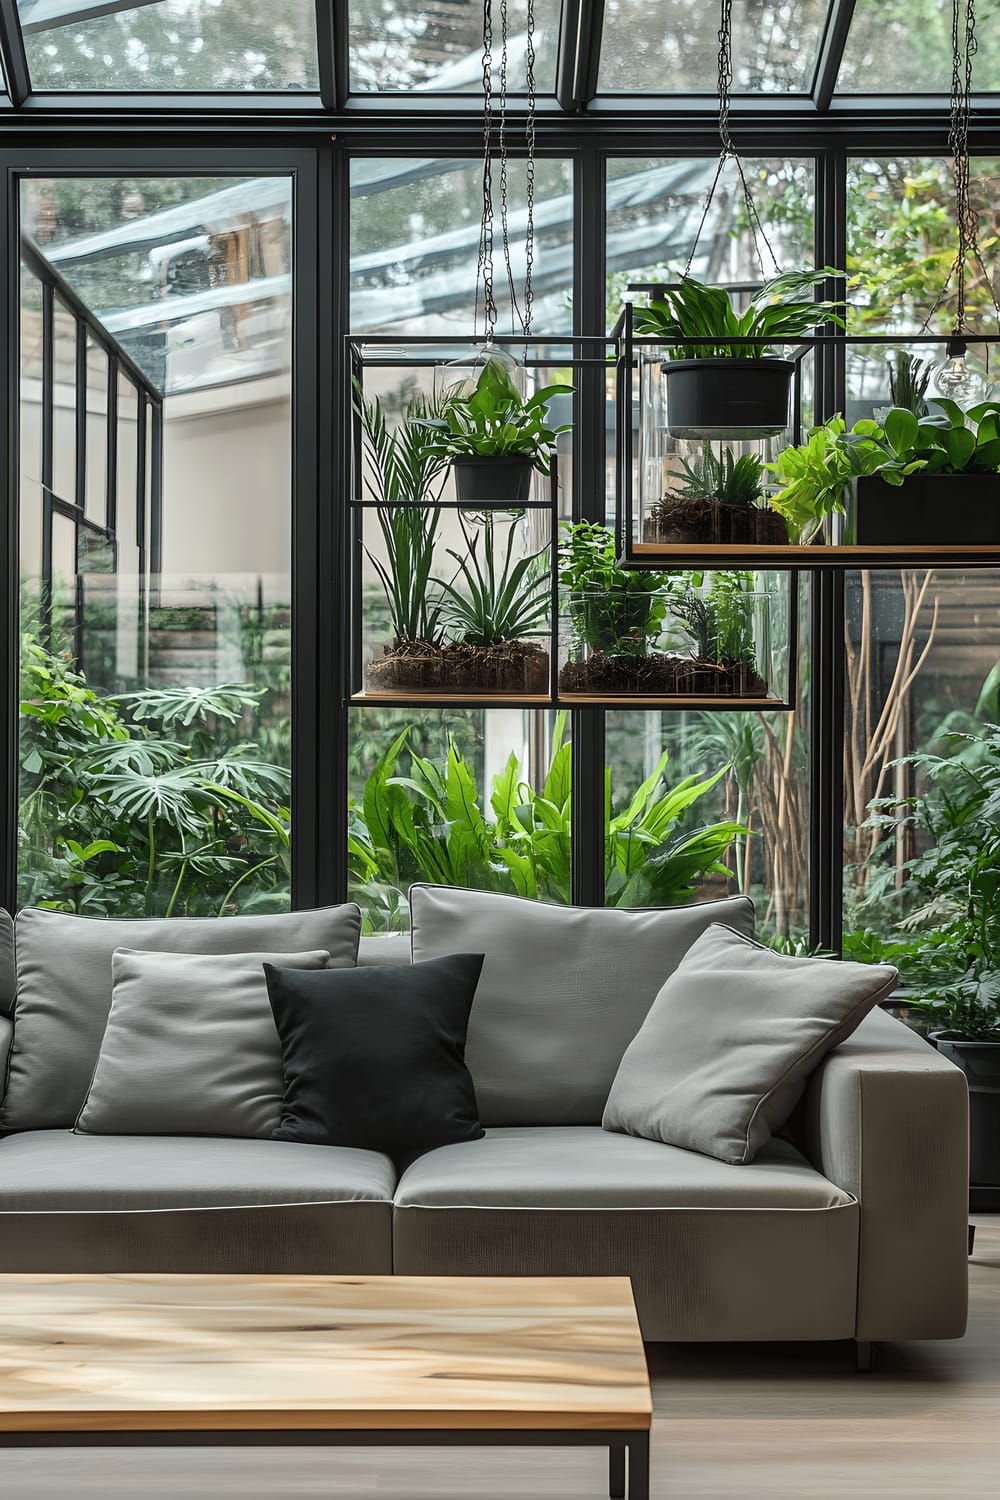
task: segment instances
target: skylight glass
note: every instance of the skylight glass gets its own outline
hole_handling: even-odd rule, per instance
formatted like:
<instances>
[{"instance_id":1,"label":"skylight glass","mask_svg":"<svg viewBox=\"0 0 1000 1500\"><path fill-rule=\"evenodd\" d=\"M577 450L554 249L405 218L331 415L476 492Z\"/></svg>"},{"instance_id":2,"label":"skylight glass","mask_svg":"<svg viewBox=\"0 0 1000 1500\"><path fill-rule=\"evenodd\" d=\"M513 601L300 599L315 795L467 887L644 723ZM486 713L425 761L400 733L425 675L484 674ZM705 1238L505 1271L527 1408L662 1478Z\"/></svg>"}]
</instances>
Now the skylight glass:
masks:
<instances>
[{"instance_id":1,"label":"skylight glass","mask_svg":"<svg viewBox=\"0 0 1000 1500\"><path fill-rule=\"evenodd\" d=\"M717 86L719 6L702 0L607 0L598 86L599 92L618 93L694 94L715 93ZM824 0L733 0L733 91L737 93L802 94L810 89L827 5Z\"/></svg>"},{"instance_id":2,"label":"skylight glass","mask_svg":"<svg viewBox=\"0 0 1000 1500\"><path fill-rule=\"evenodd\" d=\"M875 94L896 93L949 93L951 80L951 32L952 10L950 0L924 0L917 6L913 0L858 0L845 50L838 83L838 92ZM977 7L978 50L973 63L973 88L977 93L1000 90L1000 0L981 0Z\"/></svg>"},{"instance_id":3,"label":"skylight glass","mask_svg":"<svg viewBox=\"0 0 1000 1500\"><path fill-rule=\"evenodd\" d=\"M353 92L385 92L480 93L483 89L483 0L433 0L418 6L399 0L349 0L349 42L350 87ZM554 93L560 7L560 0L535 0L535 81L539 93ZM508 0L508 91L523 92L526 85L527 36L527 0ZM500 4L493 4L494 87L499 89L498 65L501 52Z\"/></svg>"},{"instance_id":4,"label":"skylight glass","mask_svg":"<svg viewBox=\"0 0 1000 1500\"><path fill-rule=\"evenodd\" d=\"M314 0L282 0L278 8L269 0L158 0L154 3L115 5L112 0L18 0L32 85L38 90L223 91L284 92L319 88Z\"/></svg>"}]
</instances>

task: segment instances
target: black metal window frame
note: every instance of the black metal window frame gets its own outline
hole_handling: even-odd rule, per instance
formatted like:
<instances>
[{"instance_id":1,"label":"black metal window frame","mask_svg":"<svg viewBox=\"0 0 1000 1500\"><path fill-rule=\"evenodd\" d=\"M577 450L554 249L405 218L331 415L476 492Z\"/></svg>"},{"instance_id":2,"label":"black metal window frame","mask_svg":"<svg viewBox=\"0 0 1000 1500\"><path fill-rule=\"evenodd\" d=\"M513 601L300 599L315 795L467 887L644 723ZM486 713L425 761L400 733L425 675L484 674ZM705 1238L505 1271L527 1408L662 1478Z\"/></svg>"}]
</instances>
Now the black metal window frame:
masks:
<instances>
[{"instance_id":1,"label":"black metal window frame","mask_svg":"<svg viewBox=\"0 0 1000 1500\"><path fill-rule=\"evenodd\" d=\"M375 156L476 160L482 143L473 117L459 129L453 117L428 116L419 132L382 117L379 126L345 118L332 140L328 123L299 128L287 147L275 146L275 131L232 119L197 150L172 112L122 150L107 129L59 145L54 121L39 135L0 128L0 182L8 225L15 223L19 184L24 175L289 175L294 182L293 310L293 903L301 907L342 901L348 888L345 819L347 784L349 593L346 584L346 506L336 503L345 447L342 338L349 330L350 161ZM539 152L572 162L574 193L574 335L585 337L605 328L606 164L615 157L714 156L718 142L710 122L686 118L665 129L660 121L587 119L539 122ZM810 941L837 949L841 930L844 573L827 569L813 577L811 590ZM946 154L947 114L939 108L936 118L814 122L810 129L775 120L740 133L744 152L816 160L815 247L818 263L843 265L846 251L846 186L849 155ZM0 449L10 456L3 530L7 541L8 583L0 616L0 722L6 811L0 831L0 901L11 906L16 893L17 589L16 463L18 344L7 338L8 358L0 367ZM604 709L574 709L573 898L579 904L603 903ZM575 514L592 520L604 518L603 372L593 367L581 371L576 401ZM17 245L2 241L0 259L9 327L17 328ZM825 401L844 400L844 351L831 347L820 365ZM1000 154L1000 109L975 121L972 146L977 155Z\"/></svg>"}]
</instances>

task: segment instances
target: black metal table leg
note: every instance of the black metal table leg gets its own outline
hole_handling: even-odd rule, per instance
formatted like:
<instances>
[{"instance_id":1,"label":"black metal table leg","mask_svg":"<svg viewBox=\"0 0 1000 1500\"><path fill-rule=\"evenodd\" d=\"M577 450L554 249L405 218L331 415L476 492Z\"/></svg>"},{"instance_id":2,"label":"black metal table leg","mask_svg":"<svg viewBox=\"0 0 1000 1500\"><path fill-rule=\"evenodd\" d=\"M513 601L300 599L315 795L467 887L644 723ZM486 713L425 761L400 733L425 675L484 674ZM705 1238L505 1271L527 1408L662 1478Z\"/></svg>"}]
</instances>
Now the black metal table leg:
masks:
<instances>
[{"instance_id":1,"label":"black metal table leg","mask_svg":"<svg viewBox=\"0 0 1000 1500\"><path fill-rule=\"evenodd\" d=\"M628 1500L649 1500L649 1433L645 1431L629 1433L626 1442L628 1453Z\"/></svg>"},{"instance_id":2,"label":"black metal table leg","mask_svg":"<svg viewBox=\"0 0 1000 1500\"><path fill-rule=\"evenodd\" d=\"M624 1443L613 1443L609 1449L609 1492L610 1500L625 1500L626 1494L626 1448Z\"/></svg>"}]
</instances>

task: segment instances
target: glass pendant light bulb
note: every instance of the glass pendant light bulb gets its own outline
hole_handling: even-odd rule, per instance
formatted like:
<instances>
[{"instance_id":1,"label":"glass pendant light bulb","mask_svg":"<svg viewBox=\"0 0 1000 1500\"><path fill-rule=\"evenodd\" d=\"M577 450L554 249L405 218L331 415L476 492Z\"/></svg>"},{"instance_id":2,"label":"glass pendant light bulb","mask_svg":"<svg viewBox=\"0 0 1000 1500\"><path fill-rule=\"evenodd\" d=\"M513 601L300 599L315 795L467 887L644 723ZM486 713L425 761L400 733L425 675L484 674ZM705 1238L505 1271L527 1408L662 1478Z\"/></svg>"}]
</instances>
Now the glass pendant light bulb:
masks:
<instances>
[{"instance_id":1,"label":"glass pendant light bulb","mask_svg":"<svg viewBox=\"0 0 1000 1500\"><path fill-rule=\"evenodd\" d=\"M972 403L981 398L983 391L983 382L969 357L965 340L956 336L949 340L944 361L938 365L934 375L934 387L938 394L962 405Z\"/></svg>"}]
</instances>

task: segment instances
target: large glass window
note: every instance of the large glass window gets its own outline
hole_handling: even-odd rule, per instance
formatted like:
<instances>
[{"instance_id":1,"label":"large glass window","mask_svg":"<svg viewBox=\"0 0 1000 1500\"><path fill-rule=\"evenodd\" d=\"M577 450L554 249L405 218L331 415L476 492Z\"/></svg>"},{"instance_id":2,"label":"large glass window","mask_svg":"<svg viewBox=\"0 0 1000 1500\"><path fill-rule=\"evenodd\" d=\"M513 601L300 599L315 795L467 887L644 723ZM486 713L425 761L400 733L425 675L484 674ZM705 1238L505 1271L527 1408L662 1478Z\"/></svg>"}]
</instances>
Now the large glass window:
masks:
<instances>
[{"instance_id":1,"label":"large glass window","mask_svg":"<svg viewBox=\"0 0 1000 1500\"><path fill-rule=\"evenodd\" d=\"M847 649L845 782L844 919L846 952L879 953L888 943L905 979L919 977L931 935L957 919L964 909L972 860L963 865L962 826L985 799L978 771L996 755L981 739L1000 718L1000 572L937 569L849 573L846 630ZM939 958L960 972L964 962L961 948L943 941ZM950 770L933 769L938 760L949 762Z\"/></svg>"},{"instance_id":2,"label":"large glass window","mask_svg":"<svg viewBox=\"0 0 1000 1500\"><path fill-rule=\"evenodd\" d=\"M23 186L24 259L21 310L21 515L22 619L19 844L21 901L98 914L212 914L282 907L289 898L290 702L291 369L289 354L291 187L289 179L227 181L32 179ZM283 287L278 297L263 272L267 256ZM91 306L103 321L98 331L85 322ZM184 260L186 276L164 273ZM193 232L180 240L180 218Z\"/></svg>"},{"instance_id":3,"label":"large glass window","mask_svg":"<svg viewBox=\"0 0 1000 1500\"><path fill-rule=\"evenodd\" d=\"M363 908L366 932L408 931L408 890L413 882L426 881L508 893L562 904L571 900L571 827L572 803L569 715L512 709L399 710L364 708L350 711L348 846L350 894Z\"/></svg>"}]
</instances>

